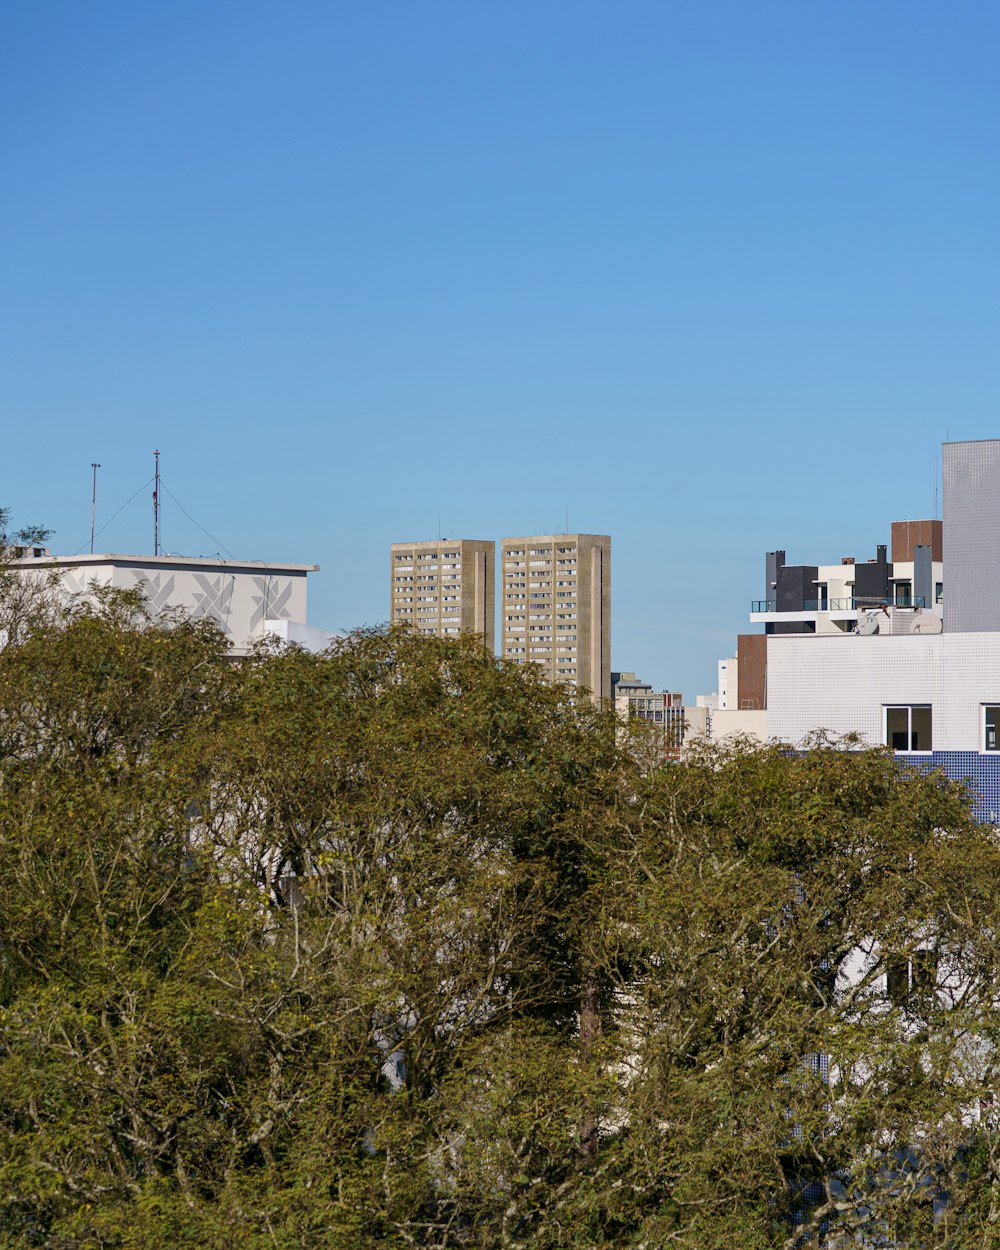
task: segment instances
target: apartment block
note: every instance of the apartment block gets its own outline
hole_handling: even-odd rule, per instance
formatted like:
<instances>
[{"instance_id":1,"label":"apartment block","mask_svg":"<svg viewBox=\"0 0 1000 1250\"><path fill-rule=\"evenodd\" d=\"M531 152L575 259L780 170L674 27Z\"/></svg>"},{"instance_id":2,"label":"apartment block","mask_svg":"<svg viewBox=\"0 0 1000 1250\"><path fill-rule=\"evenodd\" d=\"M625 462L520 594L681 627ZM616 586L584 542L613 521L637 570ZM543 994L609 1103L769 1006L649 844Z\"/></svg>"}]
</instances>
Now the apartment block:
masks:
<instances>
[{"instance_id":1,"label":"apartment block","mask_svg":"<svg viewBox=\"0 0 1000 1250\"><path fill-rule=\"evenodd\" d=\"M583 534L555 534L502 539L501 624L501 656L512 661L538 664L549 679L590 689L595 699L611 699L610 643L610 591L611 571L610 536Z\"/></svg>"},{"instance_id":2,"label":"apartment block","mask_svg":"<svg viewBox=\"0 0 1000 1250\"><path fill-rule=\"evenodd\" d=\"M489 652L494 650L495 612L495 543L487 540L449 539L414 543L393 543L390 549L390 619L393 624L408 624L422 634L444 636L474 633L480 636Z\"/></svg>"}]
</instances>

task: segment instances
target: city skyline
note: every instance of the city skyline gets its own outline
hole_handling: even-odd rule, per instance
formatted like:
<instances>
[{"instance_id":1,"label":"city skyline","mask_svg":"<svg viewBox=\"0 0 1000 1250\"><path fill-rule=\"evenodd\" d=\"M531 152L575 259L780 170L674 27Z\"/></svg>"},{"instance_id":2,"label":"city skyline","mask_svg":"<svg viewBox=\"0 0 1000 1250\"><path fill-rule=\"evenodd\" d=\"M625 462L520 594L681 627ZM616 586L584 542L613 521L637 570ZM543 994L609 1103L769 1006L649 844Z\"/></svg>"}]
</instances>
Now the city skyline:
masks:
<instances>
[{"instance_id":1,"label":"city skyline","mask_svg":"<svg viewBox=\"0 0 1000 1250\"><path fill-rule=\"evenodd\" d=\"M889 539L892 520L934 517L940 442L997 435L1000 252L995 224L1000 190L992 121L1000 104L1000 10L980 2L945 10L895 1L860 9L694 3L478 8L436 1L415 11L386 5L215 6L33 5L17 0L6 11L0 148L6 187L0 222L7 245L0 303L0 417L4 431L0 500L21 524L48 524L60 554L89 549L93 463L98 471L97 545L113 552L151 551L152 449L162 449L164 551L317 564L310 615L332 630L385 621L385 548L399 536L588 532L615 538L614 667L638 672L657 689L707 691L761 587L759 552L787 545L789 561L830 563Z\"/></svg>"}]
</instances>

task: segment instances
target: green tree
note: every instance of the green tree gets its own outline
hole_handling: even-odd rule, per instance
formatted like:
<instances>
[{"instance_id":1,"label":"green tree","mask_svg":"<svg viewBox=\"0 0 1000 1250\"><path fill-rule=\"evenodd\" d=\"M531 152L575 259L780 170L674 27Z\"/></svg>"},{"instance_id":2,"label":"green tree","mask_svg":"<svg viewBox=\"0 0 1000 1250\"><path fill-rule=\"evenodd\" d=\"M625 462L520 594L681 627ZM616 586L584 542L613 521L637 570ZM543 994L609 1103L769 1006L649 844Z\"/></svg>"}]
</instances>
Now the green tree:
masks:
<instances>
[{"instance_id":1,"label":"green tree","mask_svg":"<svg viewBox=\"0 0 1000 1250\"><path fill-rule=\"evenodd\" d=\"M1000 1179L989 1101L994 1095L999 859L993 832L973 822L962 789L926 773L901 769L892 755L823 741L799 756L773 747L691 753L665 769L643 731L484 653L480 646L376 630L350 635L321 656L269 648L234 666L217 629L183 620L151 622L137 598L112 593L27 620L0 654L0 1208L0 1246L103 1247L578 1247L780 1247L819 1241L825 1227L898 1244L994 1246Z\"/></svg>"}]
</instances>

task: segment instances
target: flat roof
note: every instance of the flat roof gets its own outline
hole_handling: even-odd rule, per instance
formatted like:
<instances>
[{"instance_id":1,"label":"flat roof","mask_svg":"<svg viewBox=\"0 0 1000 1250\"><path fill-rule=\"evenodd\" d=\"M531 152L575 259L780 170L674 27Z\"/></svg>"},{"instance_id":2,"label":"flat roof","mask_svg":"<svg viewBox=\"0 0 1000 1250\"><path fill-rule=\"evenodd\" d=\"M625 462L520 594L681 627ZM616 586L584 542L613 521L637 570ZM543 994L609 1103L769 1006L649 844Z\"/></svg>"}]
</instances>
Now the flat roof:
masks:
<instances>
[{"instance_id":1,"label":"flat roof","mask_svg":"<svg viewBox=\"0 0 1000 1250\"><path fill-rule=\"evenodd\" d=\"M84 555L29 557L7 561L9 567L76 566L122 565L127 566L183 567L260 570L294 573L305 573L319 570L320 565L244 560L228 560L219 558L191 557L176 555L139 555L116 553L96 553Z\"/></svg>"}]
</instances>

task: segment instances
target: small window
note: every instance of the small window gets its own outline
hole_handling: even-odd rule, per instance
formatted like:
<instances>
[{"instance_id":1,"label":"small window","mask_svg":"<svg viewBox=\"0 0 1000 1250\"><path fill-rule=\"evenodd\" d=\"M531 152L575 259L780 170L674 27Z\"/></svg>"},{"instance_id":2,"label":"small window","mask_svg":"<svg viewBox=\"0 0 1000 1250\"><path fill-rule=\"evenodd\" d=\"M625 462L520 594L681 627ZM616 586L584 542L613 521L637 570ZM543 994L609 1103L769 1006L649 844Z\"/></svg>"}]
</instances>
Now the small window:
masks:
<instances>
[{"instance_id":1,"label":"small window","mask_svg":"<svg viewBox=\"0 0 1000 1250\"><path fill-rule=\"evenodd\" d=\"M935 582L935 603L943 603L943 582Z\"/></svg>"},{"instance_id":2,"label":"small window","mask_svg":"<svg viewBox=\"0 0 1000 1250\"><path fill-rule=\"evenodd\" d=\"M886 989L889 1000L897 1005L917 1009L931 1007L934 1001L938 978L938 964L937 951L930 949L921 949L913 952L909 959L901 956L890 957L886 966Z\"/></svg>"},{"instance_id":3,"label":"small window","mask_svg":"<svg viewBox=\"0 0 1000 1250\"><path fill-rule=\"evenodd\" d=\"M932 710L930 705L901 705L885 707L885 743L895 751L904 752L932 752Z\"/></svg>"},{"instance_id":4,"label":"small window","mask_svg":"<svg viewBox=\"0 0 1000 1250\"><path fill-rule=\"evenodd\" d=\"M984 750L990 752L1000 750L1000 743L998 743L998 726L1000 726L1000 705L985 705L983 709L984 715Z\"/></svg>"}]
</instances>

